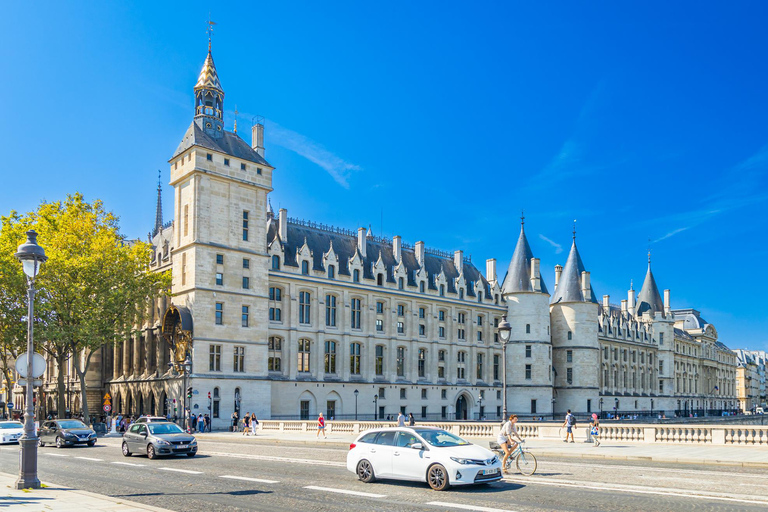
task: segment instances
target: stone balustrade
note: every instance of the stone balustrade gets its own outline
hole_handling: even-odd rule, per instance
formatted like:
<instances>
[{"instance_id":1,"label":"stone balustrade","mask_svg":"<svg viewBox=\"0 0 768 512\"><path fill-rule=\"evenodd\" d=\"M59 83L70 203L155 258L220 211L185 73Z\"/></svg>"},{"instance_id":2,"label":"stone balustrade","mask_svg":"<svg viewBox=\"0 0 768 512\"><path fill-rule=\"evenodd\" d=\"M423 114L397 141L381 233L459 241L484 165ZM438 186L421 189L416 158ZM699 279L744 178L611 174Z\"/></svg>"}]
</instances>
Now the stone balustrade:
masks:
<instances>
[{"instance_id":1,"label":"stone balustrade","mask_svg":"<svg viewBox=\"0 0 768 512\"><path fill-rule=\"evenodd\" d=\"M600 426L600 440L636 443L687 444L750 446L768 446L768 426L718 425L618 424L603 422ZM462 437L495 439L500 425L496 423L482 422L418 422L417 426L430 426L444 429ZM326 421L326 433L356 435L369 429L396 426L394 421ZM557 424L537 423L517 423L517 429L523 438L553 439L564 439L565 429ZM268 432L315 432L317 424L315 420L260 420L259 429ZM587 436L588 426L581 424L576 427L575 437L582 439Z\"/></svg>"}]
</instances>

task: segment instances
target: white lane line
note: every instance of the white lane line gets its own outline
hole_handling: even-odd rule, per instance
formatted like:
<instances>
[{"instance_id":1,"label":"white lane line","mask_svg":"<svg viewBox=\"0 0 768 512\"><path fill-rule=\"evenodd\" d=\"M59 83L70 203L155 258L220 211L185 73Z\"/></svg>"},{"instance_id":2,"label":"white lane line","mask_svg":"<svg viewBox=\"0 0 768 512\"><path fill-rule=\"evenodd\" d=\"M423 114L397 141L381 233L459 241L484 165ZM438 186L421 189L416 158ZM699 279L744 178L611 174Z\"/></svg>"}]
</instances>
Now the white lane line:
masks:
<instances>
[{"instance_id":1,"label":"white lane line","mask_svg":"<svg viewBox=\"0 0 768 512\"><path fill-rule=\"evenodd\" d=\"M482 512L514 512L509 510L484 507L469 505L436 501L428 502L425 504L430 505L468 510Z\"/></svg>"},{"instance_id":2,"label":"white lane line","mask_svg":"<svg viewBox=\"0 0 768 512\"><path fill-rule=\"evenodd\" d=\"M756 474L719 471L697 470L664 468L632 465L610 464L590 464L586 458L584 463L554 462L541 461L538 465L547 467L549 466L556 467L571 466L583 469L585 464L588 464L590 468L608 469L612 470L616 469L636 472L640 470L652 472L667 473L682 473L688 475L709 475L721 477L724 475L732 476L736 476L740 478L754 478L765 479L764 474ZM663 464L666 461L658 461ZM630 463L636 461L626 461Z\"/></svg>"},{"instance_id":3,"label":"white lane line","mask_svg":"<svg viewBox=\"0 0 768 512\"><path fill-rule=\"evenodd\" d=\"M201 474L204 472L199 471L187 470L175 468L160 467L159 470L177 472L189 474Z\"/></svg>"},{"instance_id":4,"label":"white lane line","mask_svg":"<svg viewBox=\"0 0 768 512\"><path fill-rule=\"evenodd\" d=\"M142 467L146 465L142 464L132 463L126 462L111 462L111 464L123 465L137 467Z\"/></svg>"},{"instance_id":5,"label":"white lane line","mask_svg":"<svg viewBox=\"0 0 768 512\"><path fill-rule=\"evenodd\" d=\"M255 478L236 476L230 475L222 475L218 477L220 478L238 480L253 482L262 483L275 484L280 482L278 481L270 480Z\"/></svg>"},{"instance_id":6,"label":"white lane line","mask_svg":"<svg viewBox=\"0 0 768 512\"><path fill-rule=\"evenodd\" d=\"M377 494L361 492L348 490L331 488L315 486L306 486L303 488L307 489L321 491L352 495L364 497L375 498L383 498L387 496L385 495Z\"/></svg>"},{"instance_id":7,"label":"white lane line","mask_svg":"<svg viewBox=\"0 0 768 512\"><path fill-rule=\"evenodd\" d=\"M312 459L301 459L289 457L268 456L260 455L240 454L221 452L212 452L206 451L205 455L228 457L244 459L264 460L268 461L285 462L293 464L302 464L326 466L337 467L346 467L346 463Z\"/></svg>"},{"instance_id":8,"label":"white lane line","mask_svg":"<svg viewBox=\"0 0 768 512\"><path fill-rule=\"evenodd\" d=\"M528 479L519 479L506 477L502 481L525 484L536 484L557 486L606 491L606 490L633 494L646 494L710 500L714 500L734 502L754 504L768 505L768 501L764 500L753 500L720 494L696 494L693 492L678 492L666 490L662 488L638 488L626 486L597 485L593 484L589 485L585 482L581 483L558 481L547 481L534 478Z\"/></svg>"},{"instance_id":9,"label":"white lane line","mask_svg":"<svg viewBox=\"0 0 768 512\"><path fill-rule=\"evenodd\" d=\"M68 457L70 456L65 454L51 453L45 453L46 455L60 457Z\"/></svg>"},{"instance_id":10,"label":"white lane line","mask_svg":"<svg viewBox=\"0 0 768 512\"><path fill-rule=\"evenodd\" d=\"M102 459L96 458L82 457L78 456L74 458L91 461L95 461L99 462L104 460Z\"/></svg>"}]
</instances>

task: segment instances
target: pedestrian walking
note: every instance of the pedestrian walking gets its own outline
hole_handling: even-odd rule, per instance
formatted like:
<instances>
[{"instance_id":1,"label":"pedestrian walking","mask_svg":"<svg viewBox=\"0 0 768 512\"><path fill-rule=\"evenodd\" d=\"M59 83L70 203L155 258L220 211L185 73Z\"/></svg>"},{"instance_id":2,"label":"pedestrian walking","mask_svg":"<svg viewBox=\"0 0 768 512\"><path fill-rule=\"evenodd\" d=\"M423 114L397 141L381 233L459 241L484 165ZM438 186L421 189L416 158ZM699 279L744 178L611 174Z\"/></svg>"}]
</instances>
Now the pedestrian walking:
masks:
<instances>
[{"instance_id":1,"label":"pedestrian walking","mask_svg":"<svg viewBox=\"0 0 768 512\"><path fill-rule=\"evenodd\" d=\"M197 419L198 421L198 431L201 432L205 432L205 418L203 414L199 414Z\"/></svg>"},{"instance_id":2,"label":"pedestrian walking","mask_svg":"<svg viewBox=\"0 0 768 512\"><path fill-rule=\"evenodd\" d=\"M251 413L250 421L251 431L252 435L256 436L256 429L259 423L255 413Z\"/></svg>"},{"instance_id":3,"label":"pedestrian walking","mask_svg":"<svg viewBox=\"0 0 768 512\"><path fill-rule=\"evenodd\" d=\"M232 432L237 432L238 430L238 425L239 419L237 411L233 412L231 417L232 423Z\"/></svg>"},{"instance_id":4,"label":"pedestrian walking","mask_svg":"<svg viewBox=\"0 0 768 512\"><path fill-rule=\"evenodd\" d=\"M408 426L412 427L415 426L415 419L412 413L409 413L408 422Z\"/></svg>"},{"instance_id":5,"label":"pedestrian walking","mask_svg":"<svg viewBox=\"0 0 768 512\"><path fill-rule=\"evenodd\" d=\"M598 437L599 435L599 420L597 414L592 413L592 421L590 424L590 433L592 437L594 445L592 446L596 447L600 446L600 442Z\"/></svg>"},{"instance_id":6,"label":"pedestrian walking","mask_svg":"<svg viewBox=\"0 0 768 512\"><path fill-rule=\"evenodd\" d=\"M566 428L566 436L563 442L567 442L570 435L570 443L574 443L573 433L573 429L575 428L576 423L575 416L572 414L570 409L568 409L564 422L562 426Z\"/></svg>"},{"instance_id":7,"label":"pedestrian walking","mask_svg":"<svg viewBox=\"0 0 768 512\"><path fill-rule=\"evenodd\" d=\"M250 418L250 414L251 413L247 412L243 418L243 435L247 435L245 436L251 435L249 434Z\"/></svg>"},{"instance_id":8,"label":"pedestrian walking","mask_svg":"<svg viewBox=\"0 0 768 512\"><path fill-rule=\"evenodd\" d=\"M207 432L211 432L211 419L209 415L207 414L206 413L204 417L205 421L205 428Z\"/></svg>"},{"instance_id":9,"label":"pedestrian walking","mask_svg":"<svg viewBox=\"0 0 768 512\"><path fill-rule=\"evenodd\" d=\"M404 427L405 425L405 417L402 412L400 412L398 413L397 422L397 426L400 427Z\"/></svg>"},{"instance_id":10,"label":"pedestrian walking","mask_svg":"<svg viewBox=\"0 0 768 512\"><path fill-rule=\"evenodd\" d=\"M317 433L316 437L319 438L319 435L322 431L324 438L327 438L325 431L325 420L321 411L319 414L317 425L318 425L317 429Z\"/></svg>"}]
</instances>

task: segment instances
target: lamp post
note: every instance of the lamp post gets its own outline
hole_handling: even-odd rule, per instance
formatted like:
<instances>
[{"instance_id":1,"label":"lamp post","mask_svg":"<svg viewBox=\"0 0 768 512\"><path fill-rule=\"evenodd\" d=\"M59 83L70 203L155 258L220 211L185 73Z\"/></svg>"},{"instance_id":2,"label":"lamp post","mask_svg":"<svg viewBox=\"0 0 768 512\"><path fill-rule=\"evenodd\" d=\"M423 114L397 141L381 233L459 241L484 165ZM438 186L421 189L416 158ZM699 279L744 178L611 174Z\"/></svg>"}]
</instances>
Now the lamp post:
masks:
<instances>
[{"instance_id":1,"label":"lamp post","mask_svg":"<svg viewBox=\"0 0 768 512\"><path fill-rule=\"evenodd\" d=\"M599 400L600 415L600 419L603 419L603 405L604 401L602 397Z\"/></svg>"},{"instance_id":2,"label":"lamp post","mask_svg":"<svg viewBox=\"0 0 768 512\"><path fill-rule=\"evenodd\" d=\"M478 399L478 408L479 406L478 419L480 421L482 421L483 417L483 406L482 408L483 399L481 395Z\"/></svg>"},{"instance_id":3,"label":"lamp post","mask_svg":"<svg viewBox=\"0 0 768 512\"><path fill-rule=\"evenodd\" d=\"M37 233L31 230L26 233L27 241L18 247L15 257L21 262L24 273L27 277L28 288L27 345L26 407L24 425L24 433L20 441L21 448L19 477L15 484L17 489L40 488L41 484L37 475L37 453L38 439L35 431L34 420L34 406L33 387L34 383L33 370L33 363L34 345L33 340L34 298L35 294L34 281L39 271L40 267L47 259L43 248L36 243Z\"/></svg>"},{"instance_id":4,"label":"lamp post","mask_svg":"<svg viewBox=\"0 0 768 512\"><path fill-rule=\"evenodd\" d=\"M189 410L187 412L187 396L189 387L188 382L192 367L192 362L188 353L184 362L182 363L176 363L172 362L167 365L174 368L178 372L180 369L182 373L182 383L183 387L182 392L182 412L184 419L184 425L185 431L189 431L189 417L191 414L191 397L190 395ZM236 398L239 404L239 395Z\"/></svg>"},{"instance_id":5,"label":"lamp post","mask_svg":"<svg viewBox=\"0 0 768 512\"><path fill-rule=\"evenodd\" d=\"M551 400L551 404L552 416L553 422L555 419L555 406L556 400L554 397Z\"/></svg>"},{"instance_id":6,"label":"lamp post","mask_svg":"<svg viewBox=\"0 0 768 512\"><path fill-rule=\"evenodd\" d=\"M651 416L653 417L654 400L652 399L650 400L651 408Z\"/></svg>"},{"instance_id":7,"label":"lamp post","mask_svg":"<svg viewBox=\"0 0 768 512\"><path fill-rule=\"evenodd\" d=\"M507 367L506 360L506 348L510 338L511 332L511 325L507 320L507 316L503 315L502 321L498 325L497 329L502 345L502 377L503 399L503 411L502 415L504 420L508 419L507 398L507 394L506 371Z\"/></svg>"},{"instance_id":8,"label":"lamp post","mask_svg":"<svg viewBox=\"0 0 768 512\"><path fill-rule=\"evenodd\" d=\"M615 405L614 409L615 411L616 419L618 419L618 415L619 399L617 398L615 398Z\"/></svg>"},{"instance_id":9,"label":"lamp post","mask_svg":"<svg viewBox=\"0 0 768 512\"><path fill-rule=\"evenodd\" d=\"M355 419L357 422L358 416L358 398L359 392L356 388L356 390L354 390L355 402Z\"/></svg>"},{"instance_id":10,"label":"lamp post","mask_svg":"<svg viewBox=\"0 0 768 512\"><path fill-rule=\"evenodd\" d=\"M378 394L375 394L374 397L374 414L375 420L378 420L378 404L377 406L378 398L379 398Z\"/></svg>"}]
</instances>

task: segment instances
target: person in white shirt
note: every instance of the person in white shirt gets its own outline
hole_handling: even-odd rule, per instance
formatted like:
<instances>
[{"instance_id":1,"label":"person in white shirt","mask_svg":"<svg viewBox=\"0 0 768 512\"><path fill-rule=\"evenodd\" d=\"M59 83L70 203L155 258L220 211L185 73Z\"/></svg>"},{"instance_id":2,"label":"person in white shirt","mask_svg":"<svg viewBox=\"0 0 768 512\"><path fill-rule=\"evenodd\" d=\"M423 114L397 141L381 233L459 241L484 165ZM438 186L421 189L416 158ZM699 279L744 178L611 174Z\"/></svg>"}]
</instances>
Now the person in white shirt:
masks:
<instances>
[{"instance_id":1,"label":"person in white shirt","mask_svg":"<svg viewBox=\"0 0 768 512\"><path fill-rule=\"evenodd\" d=\"M504 468L504 472L507 473L506 466L506 462L516 448L518 444L522 440L516 429L515 425L518 419L516 415L512 414L502 426L497 438L497 442L503 449L505 454L502 461L502 468Z\"/></svg>"},{"instance_id":2,"label":"person in white shirt","mask_svg":"<svg viewBox=\"0 0 768 512\"><path fill-rule=\"evenodd\" d=\"M399 412L397 420L398 427L404 427L405 425L405 417L402 412Z\"/></svg>"}]
</instances>

